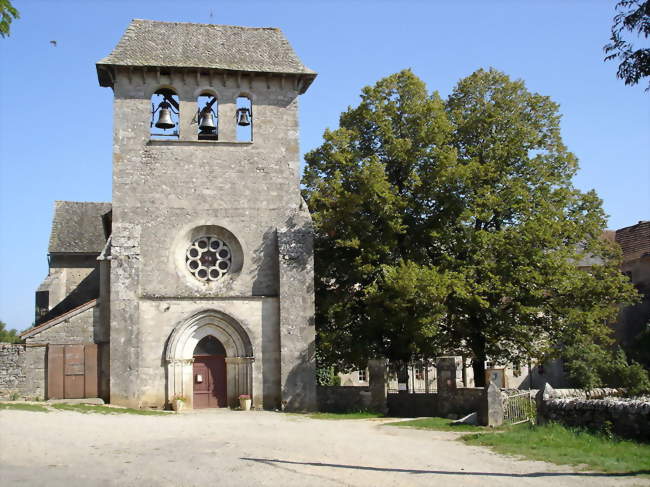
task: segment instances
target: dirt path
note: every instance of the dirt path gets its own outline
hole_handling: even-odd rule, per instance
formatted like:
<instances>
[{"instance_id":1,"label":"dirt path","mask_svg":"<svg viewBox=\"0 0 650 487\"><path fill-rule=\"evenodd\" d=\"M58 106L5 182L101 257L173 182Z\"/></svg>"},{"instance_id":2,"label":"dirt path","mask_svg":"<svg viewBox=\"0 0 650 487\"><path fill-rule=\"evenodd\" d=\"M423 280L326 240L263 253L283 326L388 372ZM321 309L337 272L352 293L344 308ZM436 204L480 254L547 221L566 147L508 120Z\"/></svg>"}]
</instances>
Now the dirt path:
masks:
<instances>
[{"instance_id":1,"label":"dirt path","mask_svg":"<svg viewBox=\"0 0 650 487\"><path fill-rule=\"evenodd\" d=\"M650 485L650 481L636 477L620 477L594 473L575 473L569 468L534 461L520 461L493 453L487 449L469 446L454 440L456 433L422 431L381 426L381 420L326 421L301 416L267 412L212 411L163 416L105 415L58 411L46 413L0 410L0 485L95 486L269 486L430 486L434 485L475 486L541 486Z\"/></svg>"}]
</instances>

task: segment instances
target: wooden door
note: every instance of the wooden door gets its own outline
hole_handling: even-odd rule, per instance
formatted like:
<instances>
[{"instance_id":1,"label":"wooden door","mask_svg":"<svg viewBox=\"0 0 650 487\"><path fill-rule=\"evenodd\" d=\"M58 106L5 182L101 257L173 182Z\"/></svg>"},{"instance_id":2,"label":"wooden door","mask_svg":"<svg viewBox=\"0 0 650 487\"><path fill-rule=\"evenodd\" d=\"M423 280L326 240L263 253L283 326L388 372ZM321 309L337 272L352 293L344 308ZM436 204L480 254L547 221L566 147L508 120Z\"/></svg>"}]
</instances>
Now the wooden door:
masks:
<instances>
[{"instance_id":1,"label":"wooden door","mask_svg":"<svg viewBox=\"0 0 650 487\"><path fill-rule=\"evenodd\" d=\"M99 359L98 348L96 344L79 345L48 345L47 372L47 399L89 398L98 396L98 363Z\"/></svg>"},{"instance_id":2,"label":"wooden door","mask_svg":"<svg viewBox=\"0 0 650 487\"><path fill-rule=\"evenodd\" d=\"M206 355L204 356L194 356L193 373L193 405L194 409L223 407L227 406L226 383L226 373L225 356L221 355Z\"/></svg>"}]
</instances>

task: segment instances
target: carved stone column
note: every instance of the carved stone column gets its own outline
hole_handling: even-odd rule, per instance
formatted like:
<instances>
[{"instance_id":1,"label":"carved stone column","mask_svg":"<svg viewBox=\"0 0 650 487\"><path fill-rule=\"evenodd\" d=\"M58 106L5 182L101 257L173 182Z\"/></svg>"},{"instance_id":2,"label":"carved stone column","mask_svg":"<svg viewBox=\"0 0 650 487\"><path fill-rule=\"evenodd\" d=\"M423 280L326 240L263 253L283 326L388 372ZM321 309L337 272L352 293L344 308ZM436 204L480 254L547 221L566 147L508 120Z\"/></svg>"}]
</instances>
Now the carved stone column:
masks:
<instances>
[{"instance_id":1,"label":"carved stone column","mask_svg":"<svg viewBox=\"0 0 650 487\"><path fill-rule=\"evenodd\" d=\"M261 403L261 397L257 398L253 391L252 382L252 371L253 357L226 357L227 381L227 402L230 407L237 407L239 404L239 395L244 394L250 395L253 399L253 403L257 408L257 403Z\"/></svg>"},{"instance_id":2,"label":"carved stone column","mask_svg":"<svg viewBox=\"0 0 650 487\"><path fill-rule=\"evenodd\" d=\"M190 359L177 359L169 361L167 367L167 403L171 403L175 396L182 396L186 398L188 407L192 407L193 389L193 366L194 358Z\"/></svg>"}]
</instances>

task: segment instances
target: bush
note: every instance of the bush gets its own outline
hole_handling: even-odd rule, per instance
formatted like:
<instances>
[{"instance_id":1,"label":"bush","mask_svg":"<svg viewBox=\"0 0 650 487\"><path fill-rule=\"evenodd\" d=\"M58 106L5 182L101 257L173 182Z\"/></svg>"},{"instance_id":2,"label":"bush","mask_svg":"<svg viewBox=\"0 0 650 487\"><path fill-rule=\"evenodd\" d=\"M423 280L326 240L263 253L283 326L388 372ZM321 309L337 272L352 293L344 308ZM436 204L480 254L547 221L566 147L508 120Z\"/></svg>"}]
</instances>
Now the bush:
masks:
<instances>
[{"instance_id":1,"label":"bush","mask_svg":"<svg viewBox=\"0 0 650 487\"><path fill-rule=\"evenodd\" d=\"M619 348L609 350L595 343L577 343L565 348L564 357L569 378L574 386L586 389L593 389L599 387L625 388L629 396L633 396L650 393L650 377L647 370L637 362L628 360L623 350Z\"/></svg>"},{"instance_id":2,"label":"bush","mask_svg":"<svg viewBox=\"0 0 650 487\"><path fill-rule=\"evenodd\" d=\"M321 386L341 386L341 380L339 376L335 372L334 367L322 367L317 369L316 373L317 377L317 384Z\"/></svg>"}]
</instances>

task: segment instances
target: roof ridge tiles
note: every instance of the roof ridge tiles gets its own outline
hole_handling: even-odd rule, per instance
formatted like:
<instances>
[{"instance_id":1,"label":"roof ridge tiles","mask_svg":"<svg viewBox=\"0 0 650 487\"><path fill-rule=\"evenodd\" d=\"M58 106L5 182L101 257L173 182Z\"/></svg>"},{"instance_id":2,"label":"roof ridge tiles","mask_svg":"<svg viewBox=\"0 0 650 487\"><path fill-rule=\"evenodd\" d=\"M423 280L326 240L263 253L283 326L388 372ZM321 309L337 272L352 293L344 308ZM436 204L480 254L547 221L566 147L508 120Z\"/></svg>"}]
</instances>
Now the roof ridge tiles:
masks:
<instances>
[{"instance_id":1,"label":"roof ridge tiles","mask_svg":"<svg viewBox=\"0 0 650 487\"><path fill-rule=\"evenodd\" d=\"M302 93L317 74L303 64L280 29L275 27L254 27L219 24L207 24L184 22L166 22L141 19L133 19L112 51L97 63L99 81L101 86L113 86L113 76L115 67L143 68L148 67L187 69L213 69L221 71L234 71L254 73L270 73L305 77L308 82L301 90Z\"/></svg>"},{"instance_id":2,"label":"roof ridge tiles","mask_svg":"<svg viewBox=\"0 0 650 487\"><path fill-rule=\"evenodd\" d=\"M131 22L140 22L160 24L192 25L208 27L224 27L244 29L259 30L266 30L281 31L281 29L277 27L261 27L245 26L230 24L221 24L207 23L193 22L171 21L162 21L147 19L134 18Z\"/></svg>"}]
</instances>

